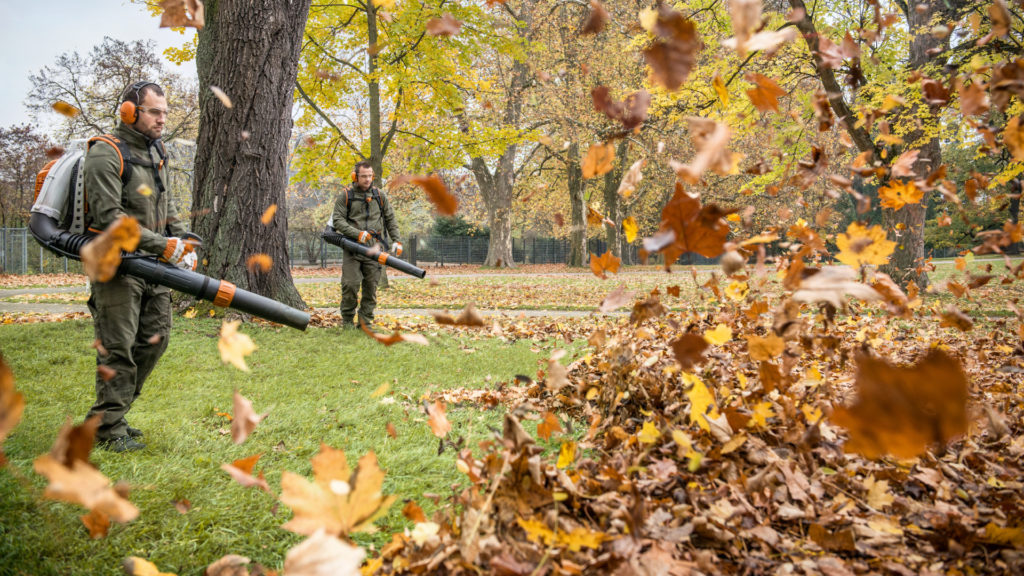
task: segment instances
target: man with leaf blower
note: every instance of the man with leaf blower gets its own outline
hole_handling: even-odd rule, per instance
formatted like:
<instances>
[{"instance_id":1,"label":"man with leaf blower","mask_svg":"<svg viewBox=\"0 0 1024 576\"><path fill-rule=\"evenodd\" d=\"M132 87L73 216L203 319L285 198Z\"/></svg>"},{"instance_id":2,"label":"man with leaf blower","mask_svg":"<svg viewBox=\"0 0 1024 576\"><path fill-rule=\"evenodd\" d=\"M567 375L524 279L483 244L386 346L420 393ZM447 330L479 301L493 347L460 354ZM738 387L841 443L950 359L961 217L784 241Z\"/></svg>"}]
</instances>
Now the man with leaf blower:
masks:
<instances>
[{"instance_id":1,"label":"man with leaf blower","mask_svg":"<svg viewBox=\"0 0 1024 576\"><path fill-rule=\"evenodd\" d=\"M397 241L398 233L396 218L387 198L381 190L373 185L374 173L372 165L365 160L355 164L352 185L342 191L335 203L332 220L334 230L352 240L382 252L387 250L384 233L393 240L389 250L400 257L403 245ZM358 320L369 328L373 324L377 288L383 268L379 260L345 249L343 255L341 315L345 328L352 326L358 305ZM362 287L362 300L358 297Z\"/></svg>"},{"instance_id":2,"label":"man with leaf blower","mask_svg":"<svg viewBox=\"0 0 1024 576\"><path fill-rule=\"evenodd\" d=\"M100 233L124 215L136 218L142 228L138 248L181 268L196 269L198 237L188 234L166 189L166 155L161 138L167 116L167 102L161 87L151 82L137 82L124 91L119 112L120 121L113 134L91 138L83 167L86 199L85 223L91 232ZM91 293L88 303L94 322L97 350L96 400L87 417L102 413L101 423L96 433L97 445L116 452L136 451L146 447L139 440L143 432L128 425L125 416L168 344L172 320L170 289L134 276L118 274L106 282L91 282Z\"/></svg>"}]
</instances>

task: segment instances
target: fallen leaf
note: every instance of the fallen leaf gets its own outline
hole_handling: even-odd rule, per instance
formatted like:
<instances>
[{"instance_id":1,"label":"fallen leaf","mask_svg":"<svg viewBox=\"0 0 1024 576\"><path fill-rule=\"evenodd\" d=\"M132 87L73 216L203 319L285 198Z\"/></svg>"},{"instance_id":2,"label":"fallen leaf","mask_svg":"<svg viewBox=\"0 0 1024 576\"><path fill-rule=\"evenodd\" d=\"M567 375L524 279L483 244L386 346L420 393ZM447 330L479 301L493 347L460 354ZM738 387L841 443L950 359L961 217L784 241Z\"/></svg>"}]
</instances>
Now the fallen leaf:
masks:
<instances>
[{"instance_id":1,"label":"fallen leaf","mask_svg":"<svg viewBox=\"0 0 1024 576\"><path fill-rule=\"evenodd\" d=\"M257 487L269 493L270 489L261 471L258 477L253 475L253 470L257 462L263 454L259 453L252 456L236 460L229 464L222 464L221 469L228 473L234 480L242 486L247 488L252 487Z\"/></svg>"},{"instance_id":2,"label":"fallen leaf","mask_svg":"<svg viewBox=\"0 0 1024 576\"><path fill-rule=\"evenodd\" d=\"M459 325L473 327L481 327L485 326L484 320L476 310L473 303L468 303L458 318L453 318L450 314L444 313L433 313L434 318L438 324L447 325Z\"/></svg>"},{"instance_id":3,"label":"fallen leaf","mask_svg":"<svg viewBox=\"0 0 1024 576\"><path fill-rule=\"evenodd\" d=\"M545 411L541 416L541 420L538 424L537 429L537 435L542 439L546 441L549 440L554 433L560 433L564 431L556 414L549 411Z\"/></svg>"},{"instance_id":4,"label":"fallen leaf","mask_svg":"<svg viewBox=\"0 0 1024 576\"><path fill-rule=\"evenodd\" d=\"M709 342L703 336L692 333L687 333L672 341L670 344L677 361L684 371L690 372L697 365L704 361L704 353L709 346Z\"/></svg>"},{"instance_id":5,"label":"fallen leaf","mask_svg":"<svg viewBox=\"0 0 1024 576\"><path fill-rule=\"evenodd\" d=\"M320 529L285 553L284 573L290 576L359 576L365 553L362 548L355 547Z\"/></svg>"},{"instance_id":6,"label":"fallen leaf","mask_svg":"<svg viewBox=\"0 0 1024 576\"><path fill-rule=\"evenodd\" d=\"M621 259L616 257L609 251L599 257L592 253L590 256L590 267L594 275L604 280L608 279L606 272L617 274L621 263Z\"/></svg>"},{"instance_id":7,"label":"fallen leaf","mask_svg":"<svg viewBox=\"0 0 1024 576\"><path fill-rule=\"evenodd\" d=\"M858 272L847 266L824 266L800 282L799 288L793 294L793 301L812 303L826 302L837 308L842 308L846 301L846 295L850 295L862 300L869 301L877 300L882 296L869 286L856 281Z\"/></svg>"},{"instance_id":8,"label":"fallen leaf","mask_svg":"<svg viewBox=\"0 0 1024 576\"><path fill-rule=\"evenodd\" d=\"M626 290L625 285L621 285L611 292L604 298L599 306L598 310L603 313L607 313L615 310L632 302L634 296L634 292Z\"/></svg>"},{"instance_id":9,"label":"fallen leaf","mask_svg":"<svg viewBox=\"0 0 1024 576\"><path fill-rule=\"evenodd\" d=\"M13 374L10 368L6 363L1 353L0 355L0 449L8 434L17 426L21 419L25 404L24 395L15 390ZM0 467L7 463L2 451L0 450Z\"/></svg>"},{"instance_id":10,"label":"fallen leaf","mask_svg":"<svg viewBox=\"0 0 1024 576\"><path fill-rule=\"evenodd\" d=\"M696 63L697 54L703 49L704 45L699 36L694 23L667 4L659 4L655 18L650 28L655 36L655 41L643 51L645 60L651 71L652 80L671 92L677 90L685 80Z\"/></svg>"},{"instance_id":11,"label":"fallen leaf","mask_svg":"<svg viewBox=\"0 0 1024 576\"><path fill-rule=\"evenodd\" d=\"M123 561L122 567L129 576L176 576L176 574L160 572L159 568L154 564L142 558L134 556L130 556Z\"/></svg>"},{"instance_id":12,"label":"fallen leaf","mask_svg":"<svg viewBox=\"0 0 1024 576\"><path fill-rule=\"evenodd\" d=\"M106 514L97 510L91 510L90 512L79 517L85 527L89 530L90 538L95 539L101 539L107 536L111 523L109 516Z\"/></svg>"},{"instance_id":13,"label":"fallen leaf","mask_svg":"<svg viewBox=\"0 0 1024 576\"><path fill-rule=\"evenodd\" d=\"M88 463L78 460L73 461L70 467L64 465L50 454L45 454L35 459L33 466L34 470L48 479L49 483L42 497L57 500L79 504L90 510L96 510L105 514L116 522L128 522L138 517L139 511L132 503L125 499L112 487L109 479Z\"/></svg>"},{"instance_id":14,"label":"fallen leaf","mask_svg":"<svg viewBox=\"0 0 1024 576\"><path fill-rule=\"evenodd\" d=\"M222 557L211 564L205 570L203 576L251 576L247 566L251 561L249 558L235 554L229 554Z\"/></svg>"},{"instance_id":15,"label":"fallen leaf","mask_svg":"<svg viewBox=\"0 0 1024 576\"><path fill-rule=\"evenodd\" d=\"M426 346L429 342L426 337L420 334L410 333L406 334L395 331L391 335L387 336L376 333L371 330L360 320L360 326L363 332L385 346L389 346L401 342L408 342Z\"/></svg>"},{"instance_id":16,"label":"fallen leaf","mask_svg":"<svg viewBox=\"0 0 1024 576\"><path fill-rule=\"evenodd\" d=\"M261 217L261 223L266 226L269 226L271 222L272 222L277 210L277 204L271 204L264 212Z\"/></svg>"}]
</instances>

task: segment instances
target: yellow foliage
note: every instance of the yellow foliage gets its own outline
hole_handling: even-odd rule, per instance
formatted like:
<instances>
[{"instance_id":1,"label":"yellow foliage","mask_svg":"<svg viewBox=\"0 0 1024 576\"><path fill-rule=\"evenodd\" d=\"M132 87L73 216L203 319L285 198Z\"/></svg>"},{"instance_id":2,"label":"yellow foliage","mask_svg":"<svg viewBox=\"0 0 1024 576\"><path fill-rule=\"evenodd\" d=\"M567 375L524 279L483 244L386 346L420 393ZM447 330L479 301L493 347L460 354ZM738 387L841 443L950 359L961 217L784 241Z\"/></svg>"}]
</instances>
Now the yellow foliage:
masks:
<instances>
[{"instance_id":1,"label":"yellow foliage","mask_svg":"<svg viewBox=\"0 0 1024 576\"><path fill-rule=\"evenodd\" d=\"M887 263L896 246L896 242L888 240L883 229L877 225L868 228L854 221L848 226L846 233L837 235L836 244L840 251L836 258L842 263L857 268L865 264L881 266Z\"/></svg>"}]
</instances>

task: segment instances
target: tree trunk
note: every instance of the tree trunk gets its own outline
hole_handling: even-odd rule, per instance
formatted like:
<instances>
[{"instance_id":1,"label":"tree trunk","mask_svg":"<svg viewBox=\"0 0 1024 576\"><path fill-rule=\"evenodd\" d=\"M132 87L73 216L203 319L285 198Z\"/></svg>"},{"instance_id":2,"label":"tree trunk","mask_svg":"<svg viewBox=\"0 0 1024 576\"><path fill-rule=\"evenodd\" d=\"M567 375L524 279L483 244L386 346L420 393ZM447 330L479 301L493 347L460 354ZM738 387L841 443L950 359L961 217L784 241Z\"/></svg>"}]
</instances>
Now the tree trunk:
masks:
<instances>
[{"instance_id":1,"label":"tree trunk","mask_svg":"<svg viewBox=\"0 0 1024 576\"><path fill-rule=\"evenodd\" d=\"M376 74L377 68L378 33L376 23L376 4L372 1L365 2L367 19L368 63L367 71L369 101L370 161L374 170L374 184L380 186L382 182L382 167L383 159L380 122L381 122L380 93L379 81Z\"/></svg>"},{"instance_id":2,"label":"tree trunk","mask_svg":"<svg viewBox=\"0 0 1024 576\"><path fill-rule=\"evenodd\" d=\"M473 159L471 166L479 187L487 210L490 233L487 256L484 265L499 267L515 267L512 250L511 204L513 193L514 171L514 161L517 149L517 145L509 145L500 158L493 174L489 171L483 158L478 157Z\"/></svg>"},{"instance_id":3,"label":"tree trunk","mask_svg":"<svg viewBox=\"0 0 1024 576\"><path fill-rule=\"evenodd\" d=\"M587 251L586 247L587 233L587 226L584 196L585 184L579 159L579 144L573 140L566 152L566 163L567 181L571 207L570 249L567 265L574 267L581 267L586 265Z\"/></svg>"},{"instance_id":4,"label":"tree trunk","mask_svg":"<svg viewBox=\"0 0 1024 576\"><path fill-rule=\"evenodd\" d=\"M618 189L622 179L627 161L628 140L623 139L618 142L616 153L616 163L614 169L605 175L603 191L603 196L607 218L616 224L606 227L606 240L610 250L614 256L621 258L622 252L619 230L620 226Z\"/></svg>"},{"instance_id":5,"label":"tree trunk","mask_svg":"<svg viewBox=\"0 0 1024 576\"><path fill-rule=\"evenodd\" d=\"M203 272L214 277L226 279L246 289L295 307L305 307L291 278L287 239L287 212L286 201L288 145L292 127L291 113L298 58L311 0L253 0L244 3L225 0L206 1L206 25L199 33L197 60L201 99L200 125L195 166L193 230L205 239ZM255 254L266 254L273 260L270 271L249 270L247 262ZM224 107L209 90L213 85L221 89L232 99L233 107ZM271 205L277 205L276 215L268 226L260 218Z\"/></svg>"}]
</instances>

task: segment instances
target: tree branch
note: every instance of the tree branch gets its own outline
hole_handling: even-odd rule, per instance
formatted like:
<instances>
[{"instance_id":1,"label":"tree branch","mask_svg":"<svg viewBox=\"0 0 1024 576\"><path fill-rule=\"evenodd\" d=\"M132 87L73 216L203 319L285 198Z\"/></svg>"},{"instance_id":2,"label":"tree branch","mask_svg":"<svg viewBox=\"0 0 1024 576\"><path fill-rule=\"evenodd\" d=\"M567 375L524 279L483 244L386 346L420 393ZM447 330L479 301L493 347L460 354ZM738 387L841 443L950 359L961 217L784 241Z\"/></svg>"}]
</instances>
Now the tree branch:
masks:
<instances>
[{"instance_id":1,"label":"tree branch","mask_svg":"<svg viewBox=\"0 0 1024 576\"><path fill-rule=\"evenodd\" d=\"M366 160L366 156L361 151L353 142L348 139L342 131L326 114L310 97L303 89L300 83L296 80L296 87L301 96L312 109L326 122L335 130L341 140L354 152L358 155L361 160Z\"/></svg>"}]
</instances>

